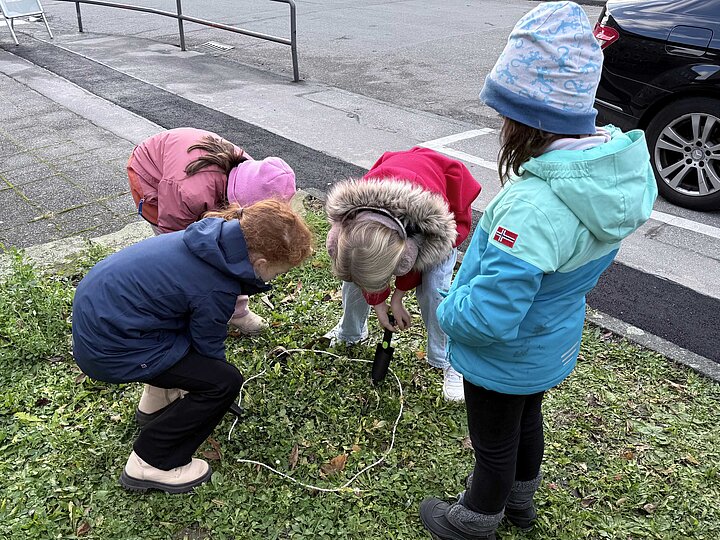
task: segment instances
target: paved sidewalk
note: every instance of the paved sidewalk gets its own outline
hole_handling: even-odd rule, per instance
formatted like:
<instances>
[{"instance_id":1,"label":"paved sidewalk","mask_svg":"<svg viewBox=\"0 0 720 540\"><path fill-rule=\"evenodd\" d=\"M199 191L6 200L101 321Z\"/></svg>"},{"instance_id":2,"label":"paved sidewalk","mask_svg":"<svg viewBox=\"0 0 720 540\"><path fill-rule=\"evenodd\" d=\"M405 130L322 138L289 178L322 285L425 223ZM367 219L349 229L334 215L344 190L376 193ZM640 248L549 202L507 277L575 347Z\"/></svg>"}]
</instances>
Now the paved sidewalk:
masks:
<instances>
[{"instance_id":1,"label":"paved sidewalk","mask_svg":"<svg viewBox=\"0 0 720 540\"><path fill-rule=\"evenodd\" d=\"M120 226L137 220L132 200L129 194L125 166L134 144L100 127L0 72L0 101L3 105L0 116L0 206L3 210L0 219L0 240L5 246L24 247L75 235L96 236L116 229Z\"/></svg>"}]
</instances>

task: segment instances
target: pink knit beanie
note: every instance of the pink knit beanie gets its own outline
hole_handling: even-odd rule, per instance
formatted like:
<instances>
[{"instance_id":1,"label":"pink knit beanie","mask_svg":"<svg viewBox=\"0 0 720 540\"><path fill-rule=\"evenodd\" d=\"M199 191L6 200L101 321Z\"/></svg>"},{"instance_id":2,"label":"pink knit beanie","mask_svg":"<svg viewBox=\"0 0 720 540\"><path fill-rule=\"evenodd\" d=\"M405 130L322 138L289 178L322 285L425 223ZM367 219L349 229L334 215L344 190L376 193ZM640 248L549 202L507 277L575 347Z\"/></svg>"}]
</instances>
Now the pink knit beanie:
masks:
<instances>
[{"instance_id":1,"label":"pink knit beanie","mask_svg":"<svg viewBox=\"0 0 720 540\"><path fill-rule=\"evenodd\" d=\"M230 203L237 203L244 207L264 199L273 198L289 201L296 192L295 174L291 167L283 160L277 157L268 157L260 161L250 160L241 163L230 171L227 188L227 198Z\"/></svg>"}]
</instances>

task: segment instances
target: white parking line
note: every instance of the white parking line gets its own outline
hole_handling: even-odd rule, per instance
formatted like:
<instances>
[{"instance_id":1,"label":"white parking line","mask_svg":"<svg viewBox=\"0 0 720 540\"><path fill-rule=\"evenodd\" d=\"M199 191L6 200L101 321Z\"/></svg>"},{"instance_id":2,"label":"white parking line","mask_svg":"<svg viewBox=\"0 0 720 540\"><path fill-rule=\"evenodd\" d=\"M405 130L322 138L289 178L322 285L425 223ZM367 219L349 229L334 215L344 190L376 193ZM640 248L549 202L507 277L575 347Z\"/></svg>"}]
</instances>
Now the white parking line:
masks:
<instances>
[{"instance_id":1,"label":"white parking line","mask_svg":"<svg viewBox=\"0 0 720 540\"><path fill-rule=\"evenodd\" d=\"M715 227L673 215L657 211L653 211L650 218L676 227L681 228L699 233L716 239L720 239L720 228Z\"/></svg>"},{"instance_id":2,"label":"white parking line","mask_svg":"<svg viewBox=\"0 0 720 540\"><path fill-rule=\"evenodd\" d=\"M482 129L471 130L418 144L418 146L432 149L457 159L468 162L496 171L498 167L496 163L462 151L447 147L446 145L452 144L463 140L493 133L498 131L490 128L480 128Z\"/></svg>"},{"instance_id":3,"label":"white parking line","mask_svg":"<svg viewBox=\"0 0 720 540\"><path fill-rule=\"evenodd\" d=\"M418 144L418 146L432 149L454 158L492 170L497 172L497 163L479 157L460 150L453 149L446 146L466 139L498 132L490 128L481 128L460 133ZM652 211L651 219L679 228L695 232L716 239L720 239L720 228L698 222L688 219L657 211Z\"/></svg>"}]
</instances>

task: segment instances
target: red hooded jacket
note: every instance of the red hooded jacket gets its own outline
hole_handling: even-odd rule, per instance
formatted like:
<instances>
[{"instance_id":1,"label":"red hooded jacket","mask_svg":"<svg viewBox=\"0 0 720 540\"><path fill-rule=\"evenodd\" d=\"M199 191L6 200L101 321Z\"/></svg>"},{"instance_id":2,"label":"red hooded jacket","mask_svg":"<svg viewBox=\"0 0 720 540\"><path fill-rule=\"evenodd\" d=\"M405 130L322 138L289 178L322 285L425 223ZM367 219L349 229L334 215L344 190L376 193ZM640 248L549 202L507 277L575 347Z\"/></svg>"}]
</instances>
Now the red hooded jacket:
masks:
<instances>
[{"instance_id":1,"label":"red hooded jacket","mask_svg":"<svg viewBox=\"0 0 720 540\"><path fill-rule=\"evenodd\" d=\"M441 195L448 204L456 222L457 236L453 247L458 246L468 237L472 223L472 212L471 205L481 191L481 186L463 163L430 149L418 147L405 151L384 153L363 178L364 180L390 178L402 179L423 187L427 190ZM421 283L422 277L420 272L411 271L403 276L396 277L395 284L398 289L405 291L412 289ZM369 304L376 305L384 301L389 295L389 289L379 293L364 293Z\"/></svg>"}]
</instances>

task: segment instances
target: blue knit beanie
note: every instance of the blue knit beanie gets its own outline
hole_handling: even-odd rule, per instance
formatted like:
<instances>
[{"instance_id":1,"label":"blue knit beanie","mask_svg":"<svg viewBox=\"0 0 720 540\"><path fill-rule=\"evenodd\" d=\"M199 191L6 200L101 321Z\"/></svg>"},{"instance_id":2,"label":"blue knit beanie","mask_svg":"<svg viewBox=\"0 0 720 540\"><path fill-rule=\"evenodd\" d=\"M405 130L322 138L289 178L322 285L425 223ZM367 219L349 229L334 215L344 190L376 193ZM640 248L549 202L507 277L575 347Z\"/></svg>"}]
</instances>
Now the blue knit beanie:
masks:
<instances>
[{"instance_id":1,"label":"blue knit beanie","mask_svg":"<svg viewBox=\"0 0 720 540\"><path fill-rule=\"evenodd\" d=\"M597 112L593 107L596 89L600 78L603 57L601 49L594 36L588 18L580 6L571 1L545 2L522 17L512 31L504 50L486 80L479 98L502 115L529 126L552 133L574 135L595 133L595 120Z\"/></svg>"}]
</instances>

